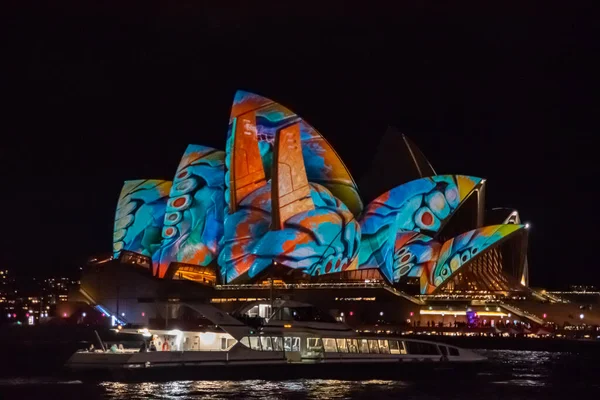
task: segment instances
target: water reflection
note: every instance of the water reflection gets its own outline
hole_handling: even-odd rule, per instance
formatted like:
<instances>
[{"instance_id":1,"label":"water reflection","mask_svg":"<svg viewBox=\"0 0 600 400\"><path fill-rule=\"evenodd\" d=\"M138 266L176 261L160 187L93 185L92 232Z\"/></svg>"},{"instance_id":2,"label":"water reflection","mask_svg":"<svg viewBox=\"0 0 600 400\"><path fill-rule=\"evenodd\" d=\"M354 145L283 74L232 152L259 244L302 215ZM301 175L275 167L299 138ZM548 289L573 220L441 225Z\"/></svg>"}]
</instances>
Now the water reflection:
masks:
<instances>
[{"instance_id":1,"label":"water reflection","mask_svg":"<svg viewBox=\"0 0 600 400\"><path fill-rule=\"evenodd\" d=\"M576 354L523 351L481 350L491 361L487 366L466 377L458 379L448 370L437 370L416 380L407 380L400 376L395 380L369 380L365 381L300 379L283 381L257 380L233 381L177 381L165 383L129 383L107 382L92 384L75 381L62 381L50 378L21 378L0 380L0 399L50 398L95 400L100 399L175 399L180 400L203 399L339 399L353 398L366 399L440 399L478 400L482 398L539 399L564 399L563 393L569 393L569 398L600 394L600 381L597 376L597 356Z\"/></svg>"},{"instance_id":2,"label":"water reflection","mask_svg":"<svg viewBox=\"0 0 600 400\"><path fill-rule=\"evenodd\" d=\"M295 398L318 399L334 399L349 398L361 393L368 394L398 393L402 389L408 386L406 382L398 381L372 380L368 381L312 380L275 381L256 380L248 380L244 381L180 381L165 383L134 383L130 384L110 382L104 382L100 384L107 398L116 399L126 398L131 399L214 399L246 398L251 399L284 399Z\"/></svg>"}]
</instances>

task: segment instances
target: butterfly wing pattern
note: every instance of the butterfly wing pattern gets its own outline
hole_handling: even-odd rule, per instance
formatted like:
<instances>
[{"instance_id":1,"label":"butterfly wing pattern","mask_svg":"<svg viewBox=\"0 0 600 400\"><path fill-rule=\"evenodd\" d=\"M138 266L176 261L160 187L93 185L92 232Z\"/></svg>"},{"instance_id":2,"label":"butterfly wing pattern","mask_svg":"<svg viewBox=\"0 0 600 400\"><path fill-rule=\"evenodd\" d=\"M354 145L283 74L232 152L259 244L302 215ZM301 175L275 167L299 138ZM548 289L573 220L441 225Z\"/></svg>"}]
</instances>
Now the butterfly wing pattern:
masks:
<instances>
[{"instance_id":1,"label":"butterfly wing pattern","mask_svg":"<svg viewBox=\"0 0 600 400\"><path fill-rule=\"evenodd\" d=\"M188 145L172 182L156 180L126 181L116 211L113 247L115 258L124 250L152 258L152 274L159 278L168 278L171 264L214 267L223 283L245 283L253 280L275 263L313 277L375 268L389 284L401 283L408 279L418 279L422 295L434 293L474 259L527 227L513 223L485 227L471 226L472 230L445 241L440 240L439 234L468 198L483 187L485 179L464 175L435 175L406 182L382 194L366 206L362 202L357 185L339 156L320 133L294 112L270 99L246 91L237 91L234 97L224 151L200 145Z\"/></svg>"},{"instance_id":2,"label":"butterfly wing pattern","mask_svg":"<svg viewBox=\"0 0 600 400\"><path fill-rule=\"evenodd\" d=\"M161 243L160 235L169 192L171 188L171 182L162 180L133 180L125 182L118 201L115 218L113 237L113 254L117 258L122 250L138 253L144 256L151 257Z\"/></svg>"}]
</instances>

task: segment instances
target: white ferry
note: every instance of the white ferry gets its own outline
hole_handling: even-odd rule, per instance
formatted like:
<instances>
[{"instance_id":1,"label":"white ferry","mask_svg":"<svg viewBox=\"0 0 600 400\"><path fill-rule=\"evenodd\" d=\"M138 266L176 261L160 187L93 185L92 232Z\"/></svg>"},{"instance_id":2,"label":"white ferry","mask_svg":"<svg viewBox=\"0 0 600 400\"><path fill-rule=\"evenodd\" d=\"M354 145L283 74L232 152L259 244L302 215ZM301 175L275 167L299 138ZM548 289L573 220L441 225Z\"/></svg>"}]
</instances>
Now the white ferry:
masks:
<instances>
[{"instance_id":1,"label":"white ferry","mask_svg":"<svg viewBox=\"0 0 600 400\"><path fill-rule=\"evenodd\" d=\"M146 329L119 329L119 335L135 334L144 339L144 345L136 349L107 349L100 340L100 349L79 351L72 355L65 365L69 371L90 376L98 375L104 378L166 380L177 379L252 378L273 379L297 377L342 378L360 378L392 376L398 378L398 369L415 372L425 367L459 364L476 364L487 359L472 351L441 343L397 337L360 335L348 326L308 304L279 299L272 304L265 302L252 302L238 312L230 315L210 305L192 306L214 324L208 329L197 331ZM257 317L263 310L272 310L268 318Z\"/></svg>"}]
</instances>

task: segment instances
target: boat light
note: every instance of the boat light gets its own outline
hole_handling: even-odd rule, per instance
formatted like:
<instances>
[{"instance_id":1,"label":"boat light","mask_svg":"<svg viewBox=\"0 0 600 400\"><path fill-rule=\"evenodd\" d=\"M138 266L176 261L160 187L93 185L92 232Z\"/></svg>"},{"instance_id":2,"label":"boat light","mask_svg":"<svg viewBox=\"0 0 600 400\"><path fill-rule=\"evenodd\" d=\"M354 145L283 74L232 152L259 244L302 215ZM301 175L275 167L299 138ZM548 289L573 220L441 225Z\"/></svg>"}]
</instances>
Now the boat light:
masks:
<instances>
[{"instance_id":1,"label":"boat light","mask_svg":"<svg viewBox=\"0 0 600 400\"><path fill-rule=\"evenodd\" d=\"M205 344L206 345L210 345L214 343L216 339L216 334L213 332L204 332L199 335L201 343Z\"/></svg>"},{"instance_id":2,"label":"boat light","mask_svg":"<svg viewBox=\"0 0 600 400\"><path fill-rule=\"evenodd\" d=\"M148 328L144 328L139 330L138 329L138 333L140 333L145 337L152 337L152 335L149 331Z\"/></svg>"}]
</instances>

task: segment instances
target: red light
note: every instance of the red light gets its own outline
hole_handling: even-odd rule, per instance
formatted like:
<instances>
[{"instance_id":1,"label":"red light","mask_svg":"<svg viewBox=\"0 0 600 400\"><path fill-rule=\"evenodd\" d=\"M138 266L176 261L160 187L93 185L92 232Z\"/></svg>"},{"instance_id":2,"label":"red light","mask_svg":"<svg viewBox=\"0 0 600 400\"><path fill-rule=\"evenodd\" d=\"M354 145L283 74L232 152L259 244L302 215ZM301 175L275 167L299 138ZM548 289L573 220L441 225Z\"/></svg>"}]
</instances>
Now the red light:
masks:
<instances>
[{"instance_id":1,"label":"red light","mask_svg":"<svg viewBox=\"0 0 600 400\"><path fill-rule=\"evenodd\" d=\"M414 316L414 312L410 312L410 315L411 317Z\"/></svg>"},{"instance_id":2,"label":"red light","mask_svg":"<svg viewBox=\"0 0 600 400\"><path fill-rule=\"evenodd\" d=\"M28 313L26 313L26 317L29 317L31 315Z\"/></svg>"},{"instance_id":3,"label":"red light","mask_svg":"<svg viewBox=\"0 0 600 400\"><path fill-rule=\"evenodd\" d=\"M547 315L545 312L543 315L544 320L546 318L547 316Z\"/></svg>"},{"instance_id":4,"label":"red light","mask_svg":"<svg viewBox=\"0 0 600 400\"><path fill-rule=\"evenodd\" d=\"M16 318L17 317L16 313L12 315L14 316L12 317Z\"/></svg>"},{"instance_id":5,"label":"red light","mask_svg":"<svg viewBox=\"0 0 600 400\"><path fill-rule=\"evenodd\" d=\"M349 314L351 316L353 316L353 311L350 311Z\"/></svg>"},{"instance_id":6,"label":"red light","mask_svg":"<svg viewBox=\"0 0 600 400\"><path fill-rule=\"evenodd\" d=\"M142 317L145 317L145 312L143 312L141 313Z\"/></svg>"},{"instance_id":7,"label":"red light","mask_svg":"<svg viewBox=\"0 0 600 400\"><path fill-rule=\"evenodd\" d=\"M106 317L106 314L104 313L102 313L102 317Z\"/></svg>"},{"instance_id":8,"label":"red light","mask_svg":"<svg viewBox=\"0 0 600 400\"><path fill-rule=\"evenodd\" d=\"M67 313L63 313L63 317L67 318L65 317L67 317Z\"/></svg>"}]
</instances>

